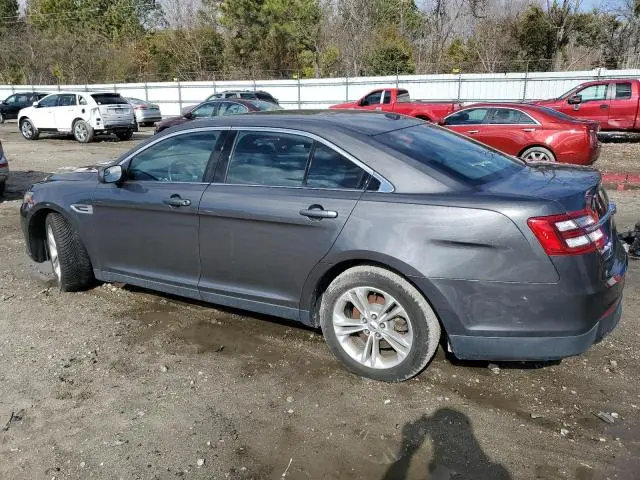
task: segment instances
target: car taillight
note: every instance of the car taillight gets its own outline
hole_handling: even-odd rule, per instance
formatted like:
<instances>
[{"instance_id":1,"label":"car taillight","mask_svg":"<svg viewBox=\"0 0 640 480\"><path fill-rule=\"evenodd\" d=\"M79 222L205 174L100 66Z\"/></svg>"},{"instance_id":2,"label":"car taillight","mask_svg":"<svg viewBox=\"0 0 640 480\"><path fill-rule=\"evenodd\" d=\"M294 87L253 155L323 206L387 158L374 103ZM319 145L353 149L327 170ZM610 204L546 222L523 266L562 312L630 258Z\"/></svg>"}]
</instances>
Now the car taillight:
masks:
<instances>
[{"instance_id":1,"label":"car taillight","mask_svg":"<svg viewBox=\"0 0 640 480\"><path fill-rule=\"evenodd\" d=\"M561 215L529 218L528 224L543 248L548 255L571 255L588 253L596 251L603 247L606 241L603 231L597 227L598 219L594 212L585 210Z\"/></svg>"},{"instance_id":2,"label":"car taillight","mask_svg":"<svg viewBox=\"0 0 640 480\"><path fill-rule=\"evenodd\" d=\"M148 106L144 105L138 105L134 107L134 110L144 110L148 109Z\"/></svg>"}]
</instances>

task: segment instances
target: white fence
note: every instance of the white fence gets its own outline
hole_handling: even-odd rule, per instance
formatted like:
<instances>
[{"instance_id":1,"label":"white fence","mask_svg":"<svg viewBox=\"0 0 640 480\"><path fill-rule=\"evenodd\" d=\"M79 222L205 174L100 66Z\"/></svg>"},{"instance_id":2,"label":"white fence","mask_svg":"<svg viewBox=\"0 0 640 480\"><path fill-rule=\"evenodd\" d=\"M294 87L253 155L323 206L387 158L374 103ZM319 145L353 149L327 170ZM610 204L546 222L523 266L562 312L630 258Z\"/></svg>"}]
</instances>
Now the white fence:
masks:
<instances>
[{"instance_id":1,"label":"white fence","mask_svg":"<svg viewBox=\"0 0 640 480\"><path fill-rule=\"evenodd\" d=\"M76 85L0 85L0 98L5 98L14 92L31 91L55 92L60 90L109 91L119 92L124 96L144 99L160 105L163 116L177 115L184 106L197 104L213 93L231 89L266 90L278 99L284 108L294 109L325 108L332 104L358 99L372 89L387 87L407 88L413 98L437 100L456 100L464 102L489 101L517 101L550 98L556 97L575 86L586 81L605 78L640 77L640 69L626 70L597 69L592 71L485 74L406 75L397 76L284 80L179 82Z\"/></svg>"}]
</instances>

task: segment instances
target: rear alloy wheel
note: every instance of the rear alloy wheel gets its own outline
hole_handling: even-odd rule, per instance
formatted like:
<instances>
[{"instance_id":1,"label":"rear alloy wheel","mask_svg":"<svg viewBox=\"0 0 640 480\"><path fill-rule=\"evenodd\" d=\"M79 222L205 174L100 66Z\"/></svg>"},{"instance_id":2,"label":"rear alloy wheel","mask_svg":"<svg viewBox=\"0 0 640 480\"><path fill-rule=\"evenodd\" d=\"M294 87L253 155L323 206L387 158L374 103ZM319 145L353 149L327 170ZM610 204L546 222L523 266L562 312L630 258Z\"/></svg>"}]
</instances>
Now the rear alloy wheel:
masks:
<instances>
[{"instance_id":1,"label":"rear alloy wheel","mask_svg":"<svg viewBox=\"0 0 640 480\"><path fill-rule=\"evenodd\" d=\"M73 134L75 139L80 143L89 143L93 140L94 136L94 131L92 127L86 122L82 120L77 120L73 125Z\"/></svg>"},{"instance_id":2,"label":"rear alloy wheel","mask_svg":"<svg viewBox=\"0 0 640 480\"><path fill-rule=\"evenodd\" d=\"M542 147L536 147L538 146L529 148L522 153L521 158L526 161L538 161L555 162L556 160L554 155L549 149Z\"/></svg>"},{"instance_id":3,"label":"rear alloy wheel","mask_svg":"<svg viewBox=\"0 0 640 480\"><path fill-rule=\"evenodd\" d=\"M26 118L20 122L20 130L23 137L28 140L37 140L39 136L39 132L35 127L30 119Z\"/></svg>"},{"instance_id":4,"label":"rear alloy wheel","mask_svg":"<svg viewBox=\"0 0 640 480\"><path fill-rule=\"evenodd\" d=\"M76 291L85 289L93 283L94 279L93 270L89 256L77 233L66 219L60 213L51 213L46 216L45 231L47 252L57 281L61 291Z\"/></svg>"},{"instance_id":5,"label":"rear alloy wheel","mask_svg":"<svg viewBox=\"0 0 640 480\"><path fill-rule=\"evenodd\" d=\"M6 118L4 113L2 112L0 112L0 124L3 124L5 122Z\"/></svg>"},{"instance_id":6,"label":"rear alloy wheel","mask_svg":"<svg viewBox=\"0 0 640 480\"><path fill-rule=\"evenodd\" d=\"M334 280L323 295L320 310L320 321L325 339L336 357L342 361L349 370L362 376L378 380L393 382L409 379L422 371L434 355L439 342L441 333L438 319L428 303L418 290L399 275L379 267L361 266L347 270Z\"/></svg>"}]
</instances>

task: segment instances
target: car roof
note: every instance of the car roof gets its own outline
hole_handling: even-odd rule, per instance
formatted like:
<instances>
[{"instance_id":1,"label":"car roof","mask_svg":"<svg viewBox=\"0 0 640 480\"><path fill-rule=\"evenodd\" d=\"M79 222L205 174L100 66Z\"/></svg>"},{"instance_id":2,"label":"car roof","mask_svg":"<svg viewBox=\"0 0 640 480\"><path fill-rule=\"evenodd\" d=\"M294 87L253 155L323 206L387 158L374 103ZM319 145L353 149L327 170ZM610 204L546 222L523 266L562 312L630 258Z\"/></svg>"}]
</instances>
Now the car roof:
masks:
<instances>
[{"instance_id":1,"label":"car roof","mask_svg":"<svg viewBox=\"0 0 640 480\"><path fill-rule=\"evenodd\" d=\"M369 112L353 110L275 110L244 115L232 115L199 120L198 127L215 126L257 127L297 129L322 136L333 131L340 130L347 131L357 134L370 136L416 125L425 124L424 120L393 113L375 112ZM173 129L187 129L194 127L187 123ZM233 102L244 103L243 99L234 99ZM215 101L229 101L227 100L211 100ZM245 103L250 104L251 100Z\"/></svg>"},{"instance_id":2,"label":"car roof","mask_svg":"<svg viewBox=\"0 0 640 480\"><path fill-rule=\"evenodd\" d=\"M96 95L94 94L103 95L118 95L122 96L120 93L111 91L59 91L55 92L51 92L47 95L51 95L55 94L57 95L64 94L87 95Z\"/></svg>"},{"instance_id":3,"label":"car roof","mask_svg":"<svg viewBox=\"0 0 640 480\"><path fill-rule=\"evenodd\" d=\"M561 118L561 111L554 115L555 112L549 112L550 108L543 105L539 105L527 103L505 102L483 102L467 105L460 109L453 112L451 115L461 111L476 108L507 108L520 110L530 115L537 115L555 123L561 122L574 123L584 123L584 121L576 118L572 118L564 114L565 118Z\"/></svg>"},{"instance_id":4,"label":"car roof","mask_svg":"<svg viewBox=\"0 0 640 480\"><path fill-rule=\"evenodd\" d=\"M238 103L244 105L250 108L255 110L255 103L256 99L252 99L230 98L213 98L202 102L195 107L205 104L227 102Z\"/></svg>"}]
</instances>

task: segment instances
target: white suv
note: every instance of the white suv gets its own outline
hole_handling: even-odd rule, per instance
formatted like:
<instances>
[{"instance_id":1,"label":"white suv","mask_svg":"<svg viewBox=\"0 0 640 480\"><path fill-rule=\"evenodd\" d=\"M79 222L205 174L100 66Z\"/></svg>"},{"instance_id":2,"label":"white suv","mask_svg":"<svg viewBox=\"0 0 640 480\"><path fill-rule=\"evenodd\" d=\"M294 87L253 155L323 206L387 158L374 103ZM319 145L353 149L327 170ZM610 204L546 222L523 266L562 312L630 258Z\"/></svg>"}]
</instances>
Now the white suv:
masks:
<instances>
[{"instance_id":1,"label":"white suv","mask_svg":"<svg viewBox=\"0 0 640 480\"><path fill-rule=\"evenodd\" d=\"M111 92L59 92L45 97L31 106L19 111L18 120L21 133L25 139L34 140L38 138L40 133L48 132L59 133L72 133L78 142L87 143L93 140L96 133L115 133L120 140L129 140L137 127L132 107L120 94Z\"/></svg>"}]
</instances>

